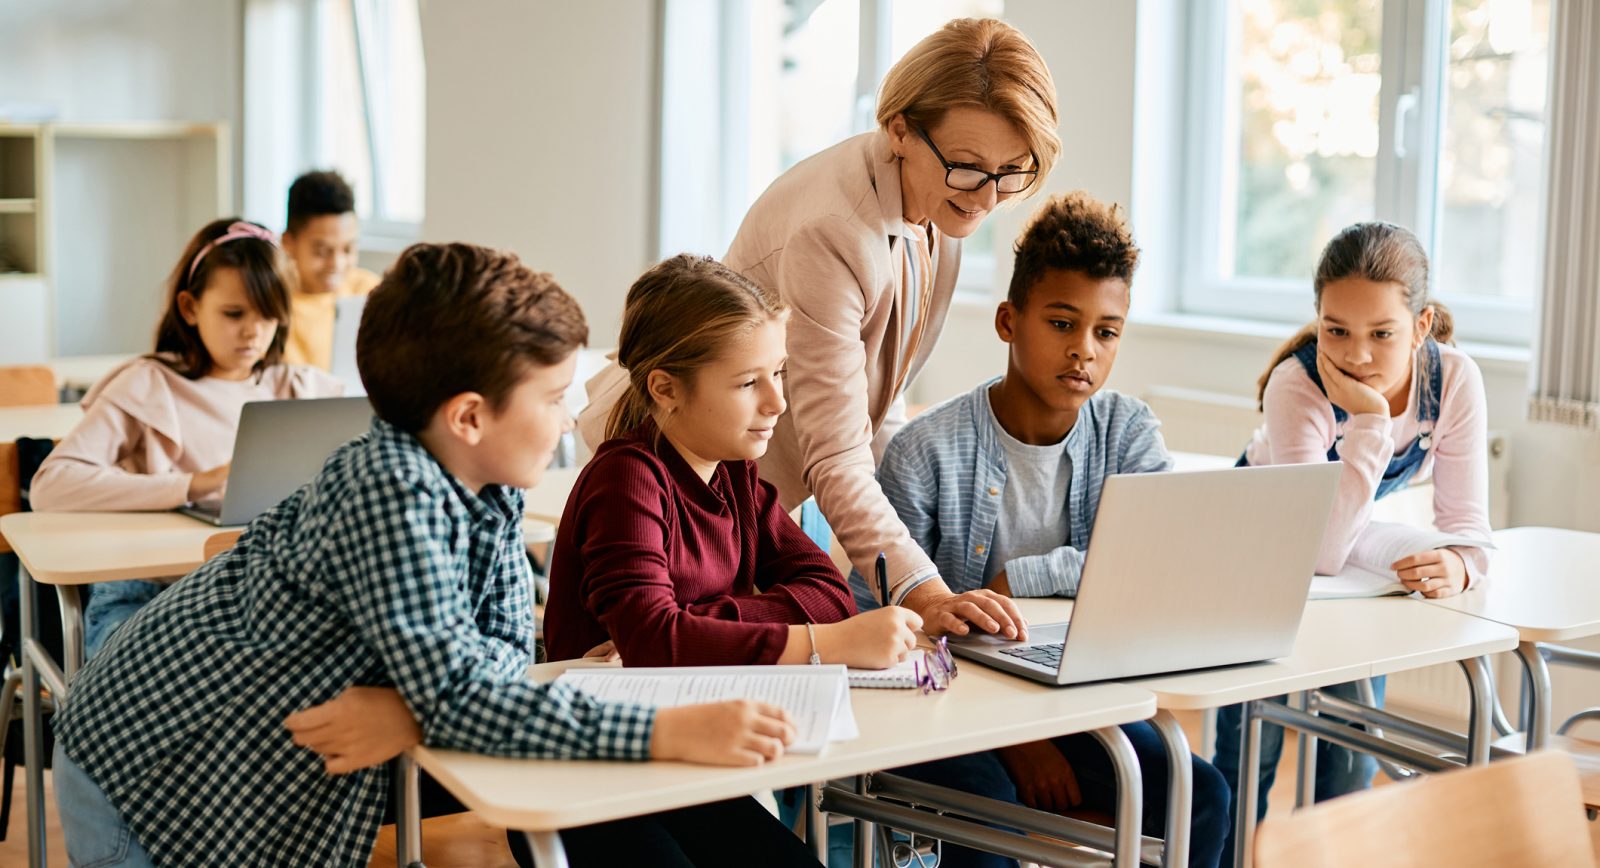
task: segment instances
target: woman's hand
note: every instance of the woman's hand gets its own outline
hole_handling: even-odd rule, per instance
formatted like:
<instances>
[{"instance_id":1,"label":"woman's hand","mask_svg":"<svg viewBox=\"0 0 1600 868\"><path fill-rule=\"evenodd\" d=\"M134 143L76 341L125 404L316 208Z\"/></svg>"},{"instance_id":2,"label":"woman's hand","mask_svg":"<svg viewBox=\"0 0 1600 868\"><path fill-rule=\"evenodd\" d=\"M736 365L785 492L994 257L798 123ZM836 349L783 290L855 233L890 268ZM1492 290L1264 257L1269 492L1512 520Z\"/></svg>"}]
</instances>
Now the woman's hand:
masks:
<instances>
[{"instance_id":1,"label":"woman's hand","mask_svg":"<svg viewBox=\"0 0 1600 868\"><path fill-rule=\"evenodd\" d=\"M923 620L923 629L931 638L946 634L962 636L970 633L972 627L1013 640L1023 641L1027 640L1027 623L1013 600L989 589L980 589L958 594L953 593L940 581L928 581L914 588L903 601L903 605L918 612Z\"/></svg>"},{"instance_id":2,"label":"woman's hand","mask_svg":"<svg viewBox=\"0 0 1600 868\"><path fill-rule=\"evenodd\" d=\"M650 743L650 754L652 759L679 760L702 764L732 766L755 766L778 758L797 735L791 720L783 710L771 704L749 700L735 700L715 703L662 709L657 712Z\"/></svg>"},{"instance_id":3,"label":"woman's hand","mask_svg":"<svg viewBox=\"0 0 1600 868\"><path fill-rule=\"evenodd\" d=\"M290 714L285 721L295 744L312 750L323 757L326 771L336 776L383 763L421 742L422 732L411 712L395 688L349 687L331 701Z\"/></svg>"},{"instance_id":4,"label":"woman's hand","mask_svg":"<svg viewBox=\"0 0 1600 868\"><path fill-rule=\"evenodd\" d=\"M1052 742L1044 740L1001 748L998 753L1016 787L1019 797L1024 804L1035 809L1057 813L1079 806L1082 802L1082 796L1072 768Z\"/></svg>"},{"instance_id":5,"label":"woman's hand","mask_svg":"<svg viewBox=\"0 0 1600 868\"><path fill-rule=\"evenodd\" d=\"M621 660L621 656L613 640L608 639L585 653L582 659L597 659L607 662L617 662Z\"/></svg>"},{"instance_id":6,"label":"woman's hand","mask_svg":"<svg viewBox=\"0 0 1600 868\"><path fill-rule=\"evenodd\" d=\"M1425 597L1437 599L1461 594L1466 588L1467 572L1463 557L1451 548L1440 548L1419 552L1397 560L1390 566L1396 572L1401 582L1408 590L1421 592Z\"/></svg>"},{"instance_id":7,"label":"woman's hand","mask_svg":"<svg viewBox=\"0 0 1600 868\"><path fill-rule=\"evenodd\" d=\"M225 487L231 464L225 464L205 471L192 474L187 493L188 500L192 502L208 499L220 493Z\"/></svg>"},{"instance_id":8,"label":"woman's hand","mask_svg":"<svg viewBox=\"0 0 1600 868\"><path fill-rule=\"evenodd\" d=\"M1328 399L1351 415L1376 414L1387 417L1390 413L1387 399L1375 389L1347 374L1335 364L1322 350L1317 352L1317 365Z\"/></svg>"},{"instance_id":9,"label":"woman's hand","mask_svg":"<svg viewBox=\"0 0 1600 868\"><path fill-rule=\"evenodd\" d=\"M915 631L923 626L923 619L912 610L897 606L888 606L859 614L841 622L816 626L817 652L823 661L866 669L886 669L900 662L917 646Z\"/></svg>"}]
</instances>

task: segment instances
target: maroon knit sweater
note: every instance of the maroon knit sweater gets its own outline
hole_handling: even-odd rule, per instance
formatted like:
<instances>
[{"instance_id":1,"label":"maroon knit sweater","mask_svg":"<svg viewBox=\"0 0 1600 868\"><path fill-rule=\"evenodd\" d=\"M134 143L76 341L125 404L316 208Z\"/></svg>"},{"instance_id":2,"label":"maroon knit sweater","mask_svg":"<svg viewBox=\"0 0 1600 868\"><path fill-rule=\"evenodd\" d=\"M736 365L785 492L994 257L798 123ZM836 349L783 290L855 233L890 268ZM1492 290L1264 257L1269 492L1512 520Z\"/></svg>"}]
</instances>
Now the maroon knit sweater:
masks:
<instances>
[{"instance_id":1,"label":"maroon knit sweater","mask_svg":"<svg viewBox=\"0 0 1600 868\"><path fill-rule=\"evenodd\" d=\"M625 664L635 666L764 664L776 662L786 644L789 624L838 622L856 613L848 585L829 559L780 507L776 488L758 478L754 461L720 462L708 486L666 440L656 438L649 423L630 435L605 442L581 474L567 503L551 558L550 594L545 613L546 644L550 660L574 659L609 638L614 639Z\"/></svg>"}]
</instances>

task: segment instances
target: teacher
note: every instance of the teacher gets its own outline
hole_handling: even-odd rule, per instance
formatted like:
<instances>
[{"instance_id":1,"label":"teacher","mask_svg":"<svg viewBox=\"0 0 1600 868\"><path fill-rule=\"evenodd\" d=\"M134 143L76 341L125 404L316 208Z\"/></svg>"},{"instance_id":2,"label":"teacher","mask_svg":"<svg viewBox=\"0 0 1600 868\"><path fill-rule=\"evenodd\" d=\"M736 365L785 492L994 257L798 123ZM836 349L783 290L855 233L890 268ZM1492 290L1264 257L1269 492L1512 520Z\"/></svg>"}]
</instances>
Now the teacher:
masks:
<instances>
[{"instance_id":1,"label":"teacher","mask_svg":"<svg viewBox=\"0 0 1600 868\"><path fill-rule=\"evenodd\" d=\"M793 309L787 329L788 412L780 418L758 472L777 487L786 510L806 502L801 524L826 548L825 518L859 575L852 579L858 599L871 605L879 595L871 578L878 553L887 555L891 600L919 612L929 634L966 633L972 628L1023 638L1026 624L1010 599L985 589L955 595L911 536L875 479L876 461L905 418L903 392L928 360L946 319L960 268L961 244L1001 202L1039 190L1060 151L1055 90L1049 71L1033 45L1015 28L995 19L960 19L924 38L893 66L882 83L876 115L878 129L850 138L802 161L776 180L749 209L724 262L769 291L779 292ZM597 446L613 392L625 384L626 373L609 369L589 384L594 401L579 423L588 442Z\"/></svg>"}]
</instances>

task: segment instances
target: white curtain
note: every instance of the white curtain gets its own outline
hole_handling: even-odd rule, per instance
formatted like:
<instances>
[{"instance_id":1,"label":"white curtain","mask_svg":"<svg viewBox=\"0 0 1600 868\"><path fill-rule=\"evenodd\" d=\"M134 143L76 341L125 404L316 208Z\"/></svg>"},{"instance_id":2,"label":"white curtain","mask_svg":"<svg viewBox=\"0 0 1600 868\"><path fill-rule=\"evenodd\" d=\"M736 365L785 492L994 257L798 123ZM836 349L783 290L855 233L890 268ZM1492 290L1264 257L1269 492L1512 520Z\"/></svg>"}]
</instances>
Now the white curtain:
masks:
<instances>
[{"instance_id":1,"label":"white curtain","mask_svg":"<svg viewBox=\"0 0 1600 868\"><path fill-rule=\"evenodd\" d=\"M1544 289L1530 412L1530 418L1600 430L1600 3L1595 0L1558 0L1553 29L1553 76L1550 107L1551 127Z\"/></svg>"}]
</instances>

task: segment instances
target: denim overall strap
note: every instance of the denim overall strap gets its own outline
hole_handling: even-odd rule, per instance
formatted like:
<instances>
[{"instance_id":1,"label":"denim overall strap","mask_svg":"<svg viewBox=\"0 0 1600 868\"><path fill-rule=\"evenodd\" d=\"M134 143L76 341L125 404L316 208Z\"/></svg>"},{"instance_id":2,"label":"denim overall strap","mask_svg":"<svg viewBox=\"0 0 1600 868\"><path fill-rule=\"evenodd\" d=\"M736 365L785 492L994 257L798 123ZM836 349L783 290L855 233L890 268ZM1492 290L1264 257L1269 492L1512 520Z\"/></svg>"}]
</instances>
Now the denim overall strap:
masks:
<instances>
[{"instance_id":1,"label":"denim overall strap","mask_svg":"<svg viewBox=\"0 0 1600 868\"><path fill-rule=\"evenodd\" d=\"M1322 394L1326 396L1326 389L1317 367L1316 359L1318 348L1318 342L1314 339L1292 352L1292 357L1299 361L1309 378ZM1332 405L1336 426L1341 427L1348 418L1348 414L1341 408L1336 405ZM1339 460L1337 450L1338 440L1342 438L1341 433L1327 453L1327 460L1331 462ZM1234 467L1248 467L1247 450L1241 454Z\"/></svg>"},{"instance_id":2,"label":"denim overall strap","mask_svg":"<svg viewBox=\"0 0 1600 868\"><path fill-rule=\"evenodd\" d=\"M1432 444L1433 429L1438 419L1442 393L1442 367L1437 343L1431 337L1424 340L1421 370L1418 375L1415 397L1419 434L1404 451L1392 458L1383 475L1374 498L1380 499L1407 486L1421 467Z\"/></svg>"}]
</instances>

